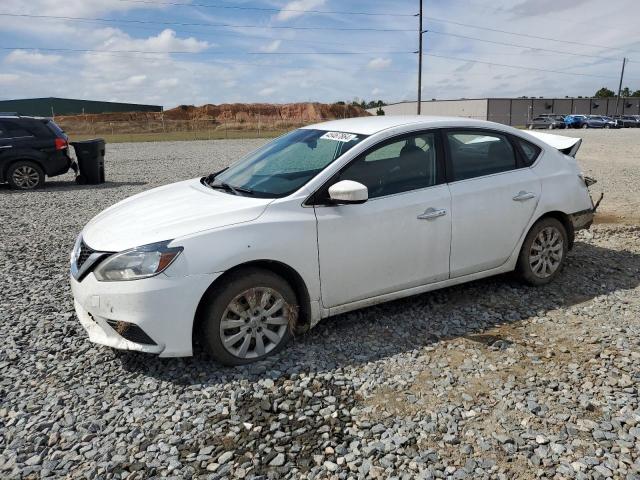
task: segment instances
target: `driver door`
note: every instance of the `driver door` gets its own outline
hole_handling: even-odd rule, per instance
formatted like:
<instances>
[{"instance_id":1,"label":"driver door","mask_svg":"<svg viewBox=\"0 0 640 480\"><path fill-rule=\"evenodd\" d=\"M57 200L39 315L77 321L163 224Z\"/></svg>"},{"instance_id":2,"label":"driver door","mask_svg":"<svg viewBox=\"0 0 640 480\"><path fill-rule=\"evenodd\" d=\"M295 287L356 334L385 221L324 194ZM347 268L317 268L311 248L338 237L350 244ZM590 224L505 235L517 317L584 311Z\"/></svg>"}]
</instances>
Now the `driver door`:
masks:
<instances>
[{"instance_id":1,"label":"driver door","mask_svg":"<svg viewBox=\"0 0 640 480\"><path fill-rule=\"evenodd\" d=\"M371 149L350 163L326 185L326 189L341 180L354 180L368 187L369 197L364 204L332 205L325 190L321 192L314 206L317 220L320 273L323 306L329 308L446 279L449 277L449 256L451 235L450 194L444 179L438 134L432 131L397 137Z\"/></svg>"}]
</instances>

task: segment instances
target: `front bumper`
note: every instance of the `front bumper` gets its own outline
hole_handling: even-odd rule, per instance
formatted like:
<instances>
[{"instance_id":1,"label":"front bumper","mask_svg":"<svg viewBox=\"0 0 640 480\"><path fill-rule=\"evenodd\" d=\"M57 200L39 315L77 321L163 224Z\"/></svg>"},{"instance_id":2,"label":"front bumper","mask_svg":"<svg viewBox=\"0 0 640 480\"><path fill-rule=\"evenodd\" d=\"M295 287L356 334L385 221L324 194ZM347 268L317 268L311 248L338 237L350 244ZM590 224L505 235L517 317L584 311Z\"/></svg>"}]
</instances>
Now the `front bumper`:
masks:
<instances>
[{"instance_id":1,"label":"front bumper","mask_svg":"<svg viewBox=\"0 0 640 480\"><path fill-rule=\"evenodd\" d=\"M197 307L205 291L220 274L211 274L173 277L163 274L150 278L132 281L112 282L99 282L91 272L80 282L71 276L70 280L76 312L79 320L92 342L118 349L129 350L158 354L162 357L192 356L192 329ZM125 334L118 325L132 324L137 332L142 330L147 338L146 342L133 341L124 337L135 339L141 337Z\"/></svg>"}]
</instances>

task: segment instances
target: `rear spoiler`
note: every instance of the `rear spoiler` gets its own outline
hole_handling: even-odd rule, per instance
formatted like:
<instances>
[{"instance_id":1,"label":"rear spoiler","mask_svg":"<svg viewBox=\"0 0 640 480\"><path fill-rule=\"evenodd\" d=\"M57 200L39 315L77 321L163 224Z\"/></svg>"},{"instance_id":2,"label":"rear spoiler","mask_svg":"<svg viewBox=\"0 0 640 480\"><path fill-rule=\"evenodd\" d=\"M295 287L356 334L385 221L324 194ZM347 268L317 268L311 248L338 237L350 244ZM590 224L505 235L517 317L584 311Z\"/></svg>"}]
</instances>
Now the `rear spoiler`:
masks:
<instances>
[{"instance_id":1,"label":"rear spoiler","mask_svg":"<svg viewBox=\"0 0 640 480\"><path fill-rule=\"evenodd\" d=\"M526 133L544 142L560 151L562 153L569 156L574 157L579 149L582 142L582 138L575 138L533 131L527 131Z\"/></svg>"}]
</instances>

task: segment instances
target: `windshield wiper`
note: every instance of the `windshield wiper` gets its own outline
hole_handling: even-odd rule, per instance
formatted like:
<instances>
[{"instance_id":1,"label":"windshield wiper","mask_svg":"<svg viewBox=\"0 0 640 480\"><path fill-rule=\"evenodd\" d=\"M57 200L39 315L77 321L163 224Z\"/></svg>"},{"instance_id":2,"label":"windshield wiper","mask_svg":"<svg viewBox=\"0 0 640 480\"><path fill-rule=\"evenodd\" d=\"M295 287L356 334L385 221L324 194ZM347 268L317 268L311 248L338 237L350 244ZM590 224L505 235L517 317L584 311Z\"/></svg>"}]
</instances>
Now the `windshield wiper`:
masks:
<instances>
[{"instance_id":1,"label":"windshield wiper","mask_svg":"<svg viewBox=\"0 0 640 480\"><path fill-rule=\"evenodd\" d=\"M210 187L224 190L232 193L235 195L239 195L239 193L252 194L254 193L253 190L243 187L233 186L225 182L218 182L214 183L209 183Z\"/></svg>"}]
</instances>

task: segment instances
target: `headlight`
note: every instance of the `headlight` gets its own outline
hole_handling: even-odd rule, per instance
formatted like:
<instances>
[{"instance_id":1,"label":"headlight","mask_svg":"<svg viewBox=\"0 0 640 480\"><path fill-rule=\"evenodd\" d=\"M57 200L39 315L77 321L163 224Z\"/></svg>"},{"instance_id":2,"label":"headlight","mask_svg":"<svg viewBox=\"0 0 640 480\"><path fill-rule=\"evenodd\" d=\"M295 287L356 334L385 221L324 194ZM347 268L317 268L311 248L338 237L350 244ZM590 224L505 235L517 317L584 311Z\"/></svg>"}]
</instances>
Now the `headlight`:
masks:
<instances>
[{"instance_id":1,"label":"headlight","mask_svg":"<svg viewBox=\"0 0 640 480\"><path fill-rule=\"evenodd\" d=\"M76 239L73 249L71 252L70 257L70 262L72 266L75 265L80 254L80 252L82 240L81 234L79 234Z\"/></svg>"},{"instance_id":2,"label":"headlight","mask_svg":"<svg viewBox=\"0 0 640 480\"><path fill-rule=\"evenodd\" d=\"M116 254L110 257L103 262L95 269L94 274L99 281L122 281L135 280L154 276L164 271L175 259L183 249L182 247L167 247L171 240L138 247Z\"/></svg>"}]
</instances>

